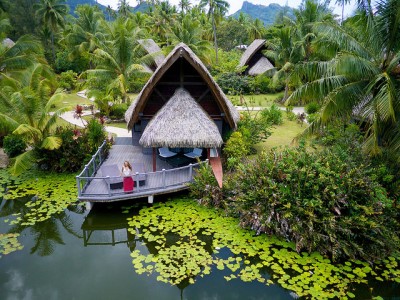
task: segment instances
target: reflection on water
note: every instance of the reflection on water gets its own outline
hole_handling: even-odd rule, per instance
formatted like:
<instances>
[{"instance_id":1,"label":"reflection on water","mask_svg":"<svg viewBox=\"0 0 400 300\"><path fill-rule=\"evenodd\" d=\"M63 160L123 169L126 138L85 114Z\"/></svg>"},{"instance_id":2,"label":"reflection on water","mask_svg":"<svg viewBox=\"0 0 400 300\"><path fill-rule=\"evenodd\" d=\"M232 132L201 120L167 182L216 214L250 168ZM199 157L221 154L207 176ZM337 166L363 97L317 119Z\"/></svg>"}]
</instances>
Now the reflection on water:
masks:
<instances>
[{"instance_id":1,"label":"reflection on water","mask_svg":"<svg viewBox=\"0 0 400 300\"><path fill-rule=\"evenodd\" d=\"M220 271L213 266L209 276L196 276L194 285L189 283L194 277L190 274L176 286L157 281L157 274L139 275L133 269L131 253L136 250L156 257L160 250L158 242L145 239L143 228L138 228L133 232L129 230L127 218L139 212L146 204L127 203L95 206L91 212L86 212L79 206L73 207L49 219L30 226L23 226L19 224L11 225L3 220L12 219L12 214L19 213L23 219L29 212L24 203L31 200L28 198L9 201L0 200L0 233L16 232L21 234L19 239L25 248L0 258L0 299L167 299L202 299L293 299L293 294L276 285L267 286L257 282L244 282L237 280L226 281L224 277L230 273L226 270ZM213 236L196 234L196 238L200 241L204 256L211 257L213 253ZM399 295L398 285L385 283L382 293L388 299L395 299L395 295ZM181 237L177 233L169 232L165 236L165 243L168 247L179 245ZM221 248L219 256L225 259L232 254ZM370 291L365 291L365 299L371 295ZM128 210L126 206L130 207L129 214L121 212ZM378 289L377 285L371 288Z\"/></svg>"}]
</instances>

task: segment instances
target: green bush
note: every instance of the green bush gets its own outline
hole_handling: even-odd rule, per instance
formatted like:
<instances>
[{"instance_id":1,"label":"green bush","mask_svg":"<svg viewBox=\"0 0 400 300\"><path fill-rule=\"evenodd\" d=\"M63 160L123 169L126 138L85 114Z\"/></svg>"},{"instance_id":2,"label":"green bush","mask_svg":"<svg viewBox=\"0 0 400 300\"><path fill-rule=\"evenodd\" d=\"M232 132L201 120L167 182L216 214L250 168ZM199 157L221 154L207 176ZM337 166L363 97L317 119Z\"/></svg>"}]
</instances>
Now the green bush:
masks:
<instances>
[{"instance_id":1,"label":"green bush","mask_svg":"<svg viewBox=\"0 0 400 300\"><path fill-rule=\"evenodd\" d=\"M317 251L334 260L345 258L355 259L360 258L369 261L385 258L399 248L398 225L395 214L385 190L370 175L369 169L353 158L359 157L360 153L355 153L339 147L312 153L306 151L303 145L295 149L285 149L281 154L273 151L261 154L254 163L242 166L225 181L224 189L226 206L231 214L239 217L242 226L254 229L258 234L265 233L277 235L295 243L298 251Z\"/></svg>"},{"instance_id":2,"label":"green bush","mask_svg":"<svg viewBox=\"0 0 400 300\"><path fill-rule=\"evenodd\" d=\"M72 60L70 59L69 58L69 53L68 49L63 51L57 52L55 61L54 68L57 74L58 73L65 72L71 70L79 74L88 69L89 69L89 57L81 56Z\"/></svg>"},{"instance_id":3,"label":"green bush","mask_svg":"<svg viewBox=\"0 0 400 300\"><path fill-rule=\"evenodd\" d=\"M253 115L248 112L244 112L241 114L241 118L238 124L238 131L241 133L249 153L251 148L258 143L265 141L271 134L270 128L271 124L267 122L264 118L260 117L257 115Z\"/></svg>"},{"instance_id":4,"label":"green bush","mask_svg":"<svg viewBox=\"0 0 400 300\"><path fill-rule=\"evenodd\" d=\"M25 142L20 136L11 134L4 137L3 144L4 152L11 158L15 157L21 154L25 151L26 147L26 143Z\"/></svg>"},{"instance_id":5,"label":"green bush","mask_svg":"<svg viewBox=\"0 0 400 300\"><path fill-rule=\"evenodd\" d=\"M77 73L76 73L71 70L70 70L60 74L59 81L59 87L67 90L68 91L74 90L76 86L77 82Z\"/></svg>"},{"instance_id":6,"label":"green bush","mask_svg":"<svg viewBox=\"0 0 400 300\"><path fill-rule=\"evenodd\" d=\"M317 113L312 113L314 114L308 114L306 118L306 119L309 124L313 122L317 119L318 115Z\"/></svg>"},{"instance_id":7,"label":"green bush","mask_svg":"<svg viewBox=\"0 0 400 300\"><path fill-rule=\"evenodd\" d=\"M222 203L222 192L219 188L211 167L209 164L201 164L200 168L196 171L196 175L194 178L192 183L190 183L190 196L197 200L200 204L208 206L216 207L220 207Z\"/></svg>"},{"instance_id":8,"label":"green bush","mask_svg":"<svg viewBox=\"0 0 400 300\"><path fill-rule=\"evenodd\" d=\"M282 111L277 105L273 104L270 109L265 109L261 111L261 117L264 121L264 123L267 123L273 125L279 125L283 123L283 115Z\"/></svg>"},{"instance_id":9,"label":"green bush","mask_svg":"<svg viewBox=\"0 0 400 300\"><path fill-rule=\"evenodd\" d=\"M126 111L128 109L128 105L125 103L121 103L123 104L115 104L112 106L111 107L110 114L110 118L113 119L123 119Z\"/></svg>"},{"instance_id":10,"label":"green bush","mask_svg":"<svg viewBox=\"0 0 400 300\"><path fill-rule=\"evenodd\" d=\"M88 127L83 129L75 129L71 127L58 127L56 130L56 134L62 138L62 146L58 149L52 150L38 149L38 153L40 164L40 168L46 170L51 170L57 172L76 172L82 169L85 164L91 159L93 154L95 153L106 137L106 133L103 128L103 126L96 120L94 119L88 122Z\"/></svg>"},{"instance_id":11,"label":"green bush","mask_svg":"<svg viewBox=\"0 0 400 300\"><path fill-rule=\"evenodd\" d=\"M237 131L232 133L232 134L228 140L224 148L224 154L226 155L227 159L227 165L228 169L235 169L243 158L249 153L249 148L241 132Z\"/></svg>"},{"instance_id":12,"label":"green bush","mask_svg":"<svg viewBox=\"0 0 400 300\"><path fill-rule=\"evenodd\" d=\"M234 95L243 94L250 94L254 92L253 88L254 84L253 85L254 79L249 76L243 76L233 72L231 73L224 73L220 74L217 78L217 83L225 93Z\"/></svg>"},{"instance_id":13,"label":"green bush","mask_svg":"<svg viewBox=\"0 0 400 300\"><path fill-rule=\"evenodd\" d=\"M320 105L318 103L314 102L312 102L308 103L305 107L305 112L308 114L314 114L318 112L320 108Z\"/></svg>"}]
</instances>

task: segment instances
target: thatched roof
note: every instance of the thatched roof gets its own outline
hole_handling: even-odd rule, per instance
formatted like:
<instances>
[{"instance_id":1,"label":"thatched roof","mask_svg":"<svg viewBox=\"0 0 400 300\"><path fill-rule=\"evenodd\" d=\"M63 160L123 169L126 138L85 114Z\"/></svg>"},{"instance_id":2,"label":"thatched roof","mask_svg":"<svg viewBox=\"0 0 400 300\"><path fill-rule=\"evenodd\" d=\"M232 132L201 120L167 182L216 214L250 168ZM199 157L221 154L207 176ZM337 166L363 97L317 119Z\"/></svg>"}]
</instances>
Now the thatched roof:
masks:
<instances>
[{"instance_id":1,"label":"thatched roof","mask_svg":"<svg viewBox=\"0 0 400 300\"><path fill-rule=\"evenodd\" d=\"M4 40L3 38L2 45L8 48L10 48L14 46L15 44L16 43L9 38L5 38Z\"/></svg>"},{"instance_id":2,"label":"thatched roof","mask_svg":"<svg viewBox=\"0 0 400 300\"><path fill-rule=\"evenodd\" d=\"M248 65L253 57L259 50L263 48L265 44L265 40L263 39L256 39L251 43L243 54L240 61L239 66L240 67L242 67ZM252 67L251 65L249 71L248 69L248 74L251 75L257 75L262 74L271 69L274 68L274 67L270 61L264 56L262 56Z\"/></svg>"},{"instance_id":3,"label":"thatched roof","mask_svg":"<svg viewBox=\"0 0 400 300\"><path fill-rule=\"evenodd\" d=\"M220 147L223 141L218 128L215 123L195 100L185 88L178 88L170 100L159 110L146 127L139 142L143 147L166 147L205 148Z\"/></svg>"},{"instance_id":4,"label":"thatched roof","mask_svg":"<svg viewBox=\"0 0 400 300\"><path fill-rule=\"evenodd\" d=\"M160 66L156 70L128 109L125 114L125 119L128 125L128 130L132 129L134 124L139 120L139 113L144 106L155 86L170 67L181 57L185 58L199 74L207 84L215 98L225 115L227 121L231 128L236 128L237 122L239 121L240 117L239 113L220 88L199 58L195 54L186 44L180 43L172 50Z\"/></svg>"},{"instance_id":5,"label":"thatched roof","mask_svg":"<svg viewBox=\"0 0 400 300\"><path fill-rule=\"evenodd\" d=\"M164 54L162 52L161 48L157 45L153 39L145 39L143 40L138 40L138 42L146 51L148 53L151 55L153 55L154 61L157 67L158 67L161 65L165 58Z\"/></svg>"},{"instance_id":6,"label":"thatched roof","mask_svg":"<svg viewBox=\"0 0 400 300\"><path fill-rule=\"evenodd\" d=\"M262 74L269 70L274 69L274 67L270 61L265 57L261 57L257 62L256 64L255 64L249 69L248 74L252 76Z\"/></svg>"}]
</instances>

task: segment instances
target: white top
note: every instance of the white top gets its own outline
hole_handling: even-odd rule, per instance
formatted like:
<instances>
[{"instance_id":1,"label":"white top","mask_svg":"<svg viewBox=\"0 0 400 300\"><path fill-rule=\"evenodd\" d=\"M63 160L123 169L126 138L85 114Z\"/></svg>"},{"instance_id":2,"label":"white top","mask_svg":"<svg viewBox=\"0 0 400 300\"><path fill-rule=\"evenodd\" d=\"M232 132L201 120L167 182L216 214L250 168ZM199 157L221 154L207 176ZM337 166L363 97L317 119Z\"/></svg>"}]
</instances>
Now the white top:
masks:
<instances>
[{"instance_id":1,"label":"white top","mask_svg":"<svg viewBox=\"0 0 400 300\"><path fill-rule=\"evenodd\" d=\"M127 167L123 166L122 169L122 174L123 172L124 176L128 176L131 175L131 169L130 171L129 167Z\"/></svg>"}]
</instances>

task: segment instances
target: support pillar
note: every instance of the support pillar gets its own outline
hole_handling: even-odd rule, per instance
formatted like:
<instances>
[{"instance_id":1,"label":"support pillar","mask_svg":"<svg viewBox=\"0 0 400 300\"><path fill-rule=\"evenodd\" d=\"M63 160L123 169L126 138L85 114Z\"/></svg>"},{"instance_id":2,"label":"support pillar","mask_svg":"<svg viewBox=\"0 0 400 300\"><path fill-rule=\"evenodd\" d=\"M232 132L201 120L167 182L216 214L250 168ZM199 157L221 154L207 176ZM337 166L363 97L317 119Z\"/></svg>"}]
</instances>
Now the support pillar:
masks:
<instances>
[{"instance_id":1,"label":"support pillar","mask_svg":"<svg viewBox=\"0 0 400 300\"><path fill-rule=\"evenodd\" d=\"M93 203L88 201L86 203L86 209L89 213L93 207Z\"/></svg>"},{"instance_id":2,"label":"support pillar","mask_svg":"<svg viewBox=\"0 0 400 300\"><path fill-rule=\"evenodd\" d=\"M210 148L207 148L207 158L209 161L210 157Z\"/></svg>"},{"instance_id":3,"label":"support pillar","mask_svg":"<svg viewBox=\"0 0 400 300\"><path fill-rule=\"evenodd\" d=\"M152 153L153 159L153 172L155 172L157 168L156 165L156 159L157 157L156 148L153 147L152 149L153 149Z\"/></svg>"},{"instance_id":4,"label":"support pillar","mask_svg":"<svg viewBox=\"0 0 400 300\"><path fill-rule=\"evenodd\" d=\"M151 204L152 204L154 199L154 195L149 195L148 198L148 203Z\"/></svg>"}]
</instances>

